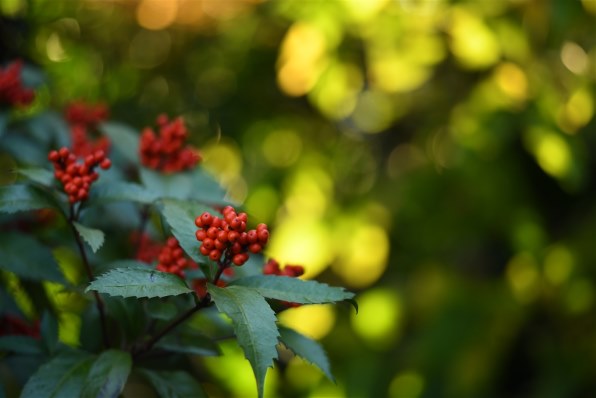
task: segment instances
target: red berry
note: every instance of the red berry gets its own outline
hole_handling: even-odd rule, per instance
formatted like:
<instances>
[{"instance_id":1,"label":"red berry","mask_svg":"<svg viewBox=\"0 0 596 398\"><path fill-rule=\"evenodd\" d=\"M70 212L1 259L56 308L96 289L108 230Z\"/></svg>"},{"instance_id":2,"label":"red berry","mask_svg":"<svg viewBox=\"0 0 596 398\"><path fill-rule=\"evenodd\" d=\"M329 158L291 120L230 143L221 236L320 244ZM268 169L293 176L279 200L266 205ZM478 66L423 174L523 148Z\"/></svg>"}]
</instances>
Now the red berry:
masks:
<instances>
[{"instance_id":1,"label":"red berry","mask_svg":"<svg viewBox=\"0 0 596 398\"><path fill-rule=\"evenodd\" d=\"M214 249L209 254L209 258L214 261L216 261L220 259L221 255L221 251Z\"/></svg>"},{"instance_id":2,"label":"red berry","mask_svg":"<svg viewBox=\"0 0 596 398\"><path fill-rule=\"evenodd\" d=\"M235 265L240 266L244 264L247 261L248 257L246 254L236 254L232 259L232 261Z\"/></svg>"},{"instance_id":3,"label":"red berry","mask_svg":"<svg viewBox=\"0 0 596 398\"><path fill-rule=\"evenodd\" d=\"M210 253L210 249L208 249L202 245L201 245L199 249L201 253L201 254L206 256Z\"/></svg>"},{"instance_id":4,"label":"red berry","mask_svg":"<svg viewBox=\"0 0 596 398\"><path fill-rule=\"evenodd\" d=\"M205 238L203 241L203 246L210 250L214 248L215 246L214 240L210 238Z\"/></svg>"},{"instance_id":5,"label":"red berry","mask_svg":"<svg viewBox=\"0 0 596 398\"><path fill-rule=\"evenodd\" d=\"M257 234L259 242L264 245L265 244L268 242L269 235L269 231L266 229L261 229L257 231Z\"/></svg>"},{"instance_id":6,"label":"red berry","mask_svg":"<svg viewBox=\"0 0 596 398\"><path fill-rule=\"evenodd\" d=\"M249 251L251 251L253 253L258 253L262 250L262 246L261 245L257 243L254 243L249 246Z\"/></svg>"},{"instance_id":7,"label":"red berry","mask_svg":"<svg viewBox=\"0 0 596 398\"><path fill-rule=\"evenodd\" d=\"M57 151L54 150L50 152L48 156L48 159L53 162L57 162L60 157Z\"/></svg>"},{"instance_id":8,"label":"red berry","mask_svg":"<svg viewBox=\"0 0 596 398\"><path fill-rule=\"evenodd\" d=\"M213 239L217 238L218 230L216 227L210 227L207 231L207 236Z\"/></svg>"},{"instance_id":9,"label":"red berry","mask_svg":"<svg viewBox=\"0 0 596 398\"><path fill-rule=\"evenodd\" d=\"M235 242L239 239L240 235L238 232L234 231L230 231L228 234L228 238L229 242L235 243L233 242Z\"/></svg>"},{"instance_id":10,"label":"red berry","mask_svg":"<svg viewBox=\"0 0 596 398\"><path fill-rule=\"evenodd\" d=\"M200 241L204 241L207 236L206 231L201 229L199 230L197 230L195 234L197 240Z\"/></svg>"},{"instance_id":11,"label":"red berry","mask_svg":"<svg viewBox=\"0 0 596 398\"><path fill-rule=\"evenodd\" d=\"M202 225L207 226L208 226L211 224L213 216L207 212L205 212L200 216L202 221Z\"/></svg>"},{"instance_id":12,"label":"red berry","mask_svg":"<svg viewBox=\"0 0 596 398\"><path fill-rule=\"evenodd\" d=\"M102 160L100 164L100 168L105 169L109 169L111 166L111 160L107 158L106 158Z\"/></svg>"},{"instance_id":13,"label":"red berry","mask_svg":"<svg viewBox=\"0 0 596 398\"><path fill-rule=\"evenodd\" d=\"M250 230L249 232L248 230L247 237L248 243L250 243L252 244L257 242L258 238L258 236L256 230Z\"/></svg>"}]
</instances>

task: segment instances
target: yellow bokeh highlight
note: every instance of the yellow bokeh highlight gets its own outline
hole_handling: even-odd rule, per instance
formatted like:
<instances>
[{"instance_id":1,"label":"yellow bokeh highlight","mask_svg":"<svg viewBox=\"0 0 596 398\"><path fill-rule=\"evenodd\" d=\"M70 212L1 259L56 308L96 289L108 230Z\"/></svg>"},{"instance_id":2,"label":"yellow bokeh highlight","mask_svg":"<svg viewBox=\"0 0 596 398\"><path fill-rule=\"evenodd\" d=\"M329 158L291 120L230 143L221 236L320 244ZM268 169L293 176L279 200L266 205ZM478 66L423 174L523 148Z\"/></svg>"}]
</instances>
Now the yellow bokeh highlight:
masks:
<instances>
[{"instance_id":1,"label":"yellow bokeh highlight","mask_svg":"<svg viewBox=\"0 0 596 398\"><path fill-rule=\"evenodd\" d=\"M586 70L589 64L588 56L583 48L574 42L566 41L562 47L560 55L562 63L572 72L576 74L583 74Z\"/></svg>"},{"instance_id":2,"label":"yellow bokeh highlight","mask_svg":"<svg viewBox=\"0 0 596 398\"><path fill-rule=\"evenodd\" d=\"M386 269L389 250L389 239L386 230L380 226L368 223L364 220L352 220L340 224L336 233L337 240L336 245L337 259L333 264L333 270L350 288L364 288L377 281Z\"/></svg>"},{"instance_id":3,"label":"yellow bokeh highlight","mask_svg":"<svg viewBox=\"0 0 596 398\"><path fill-rule=\"evenodd\" d=\"M418 372L412 371L406 371L398 374L394 377L390 383L388 393L388 398L416 398L420 396L424 389L424 378Z\"/></svg>"},{"instance_id":4,"label":"yellow bokeh highlight","mask_svg":"<svg viewBox=\"0 0 596 398\"><path fill-rule=\"evenodd\" d=\"M334 305L329 304L319 304L315 305L304 305L286 310L278 315L278 319L281 324L295 330L300 333L317 340L326 336L334 326L336 317Z\"/></svg>"},{"instance_id":5,"label":"yellow bokeh highlight","mask_svg":"<svg viewBox=\"0 0 596 398\"><path fill-rule=\"evenodd\" d=\"M285 203L285 207L290 216L309 218L321 218L330 204L332 199L333 182L329 174L320 167L315 166L303 165L290 177L285 194L286 198Z\"/></svg>"},{"instance_id":6,"label":"yellow bokeh highlight","mask_svg":"<svg viewBox=\"0 0 596 398\"><path fill-rule=\"evenodd\" d=\"M462 66L471 69L484 69L494 64L499 60L501 53L500 45L491 29L480 19L475 15L460 7L454 7L452 10L450 29L451 39L451 48L453 53Z\"/></svg>"},{"instance_id":7,"label":"yellow bokeh highlight","mask_svg":"<svg viewBox=\"0 0 596 398\"><path fill-rule=\"evenodd\" d=\"M289 130L275 130L268 134L265 138L262 145L262 151L265 158L271 165L278 167L287 167L295 163L298 159L302 150L302 140L296 132Z\"/></svg>"},{"instance_id":8,"label":"yellow bokeh highlight","mask_svg":"<svg viewBox=\"0 0 596 398\"><path fill-rule=\"evenodd\" d=\"M242 158L242 154L235 141L229 140L213 141L206 144L201 148L201 153L203 158L202 165L209 171L216 175L222 184L227 185L237 179L240 175L243 163Z\"/></svg>"},{"instance_id":9,"label":"yellow bokeh highlight","mask_svg":"<svg viewBox=\"0 0 596 398\"><path fill-rule=\"evenodd\" d=\"M574 260L573 255L569 249L562 245L557 245L550 248L547 253L544 260L544 274L548 281L555 285L559 285L565 282L569 277L574 267Z\"/></svg>"},{"instance_id":10,"label":"yellow bokeh highlight","mask_svg":"<svg viewBox=\"0 0 596 398\"><path fill-rule=\"evenodd\" d=\"M428 80L431 74L431 70L408 59L402 54L396 52L390 53L379 53L379 54L371 59L371 72L374 80L374 85L380 89L389 92L406 92L411 91L419 87Z\"/></svg>"},{"instance_id":11,"label":"yellow bokeh highlight","mask_svg":"<svg viewBox=\"0 0 596 398\"><path fill-rule=\"evenodd\" d=\"M178 10L178 0L141 0L138 4L136 11L136 16L138 24L144 28L151 30L160 30L166 28L175 21Z\"/></svg>"},{"instance_id":12,"label":"yellow bokeh highlight","mask_svg":"<svg viewBox=\"0 0 596 398\"><path fill-rule=\"evenodd\" d=\"M385 7L389 0L368 0L364 1L360 0L345 0L340 3L345 6L350 16L354 21L361 22L365 22L370 20L374 17Z\"/></svg>"},{"instance_id":13,"label":"yellow bokeh highlight","mask_svg":"<svg viewBox=\"0 0 596 398\"><path fill-rule=\"evenodd\" d=\"M514 295L520 302L525 303L532 301L536 296L538 292L539 282L539 274L537 265L535 259L529 253L523 252L513 257L507 264L506 273L506 277L510 287L513 291Z\"/></svg>"},{"instance_id":14,"label":"yellow bokeh highlight","mask_svg":"<svg viewBox=\"0 0 596 398\"><path fill-rule=\"evenodd\" d=\"M580 279L575 281L570 285L565 298L568 311L573 314L579 314L587 312L591 309L594 299L594 289L592 283L586 279Z\"/></svg>"},{"instance_id":15,"label":"yellow bokeh highlight","mask_svg":"<svg viewBox=\"0 0 596 398\"><path fill-rule=\"evenodd\" d=\"M350 320L352 327L355 333L361 337L369 346L375 349L386 349L390 347L397 341L400 336L403 316L403 304L399 295L393 290L386 288L376 288L367 291L359 295L357 299L359 309L358 313L352 311Z\"/></svg>"},{"instance_id":16,"label":"yellow bokeh highlight","mask_svg":"<svg viewBox=\"0 0 596 398\"><path fill-rule=\"evenodd\" d=\"M581 2L585 10L595 15L596 15L596 1L592 0L581 0Z\"/></svg>"},{"instance_id":17,"label":"yellow bokeh highlight","mask_svg":"<svg viewBox=\"0 0 596 398\"><path fill-rule=\"evenodd\" d=\"M243 351L236 341L225 341L219 345L223 355L216 357L203 357L203 362L209 371L213 374L220 384L224 386L231 391L232 397L240 398L250 396L256 396L257 387L254 374L249 362L246 359ZM265 380L264 393L264 397L273 397L277 387L279 376L276 368L269 368L267 372Z\"/></svg>"},{"instance_id":18,"label":"yellow bokeh highlight","mask_svg":"<svg viewBox=\"0 0 596 398\"><path fill-rule=\"evenodd\" d=\"M528 139L531 152L533 153L540 167L547 173L557 178L563 178L567 176L572 165L572 158L571 149L565 139L557 133L545 129L535 128L529 131Z\"/></svg>"},{"instance_id":19,"label":"yellow bokeh highlight","mask_svg":"<svg viewBox=\"0 0 596 398\"><path fill-rule=\"evenodd\" d=\"M46 42L46 54L49 60L55 62L59 62L67 60L68 58L64 49L60 37L55 31L54 33L50 34Z\"/></svg>"},{"instance_id":20,"label":"yellow bokeh highlight","mask_svg":"<svg viewBox=\"0 0 596 398\"><path fill-rule=\"evenodd\" d=\"M321 381L324 376L320 370L299 357L295 356L288 363L285 369L285 374L288 381L293 387L300 390L309 389L309 390L317 386Z\"/></svg>"},{"instance_id":21,"label":"yellow bokeh highlight","mask_svg":"<svg viewBox=\"0 0 596 398\"><path fill-rule=\"evenodd\" d=\"M327 47L326 39L322 31L315 25L305 22L296 22L288 31L282 43L278 63L278 67L277 80L280 87L287 95L294 96L300 96L309 92L315 84L323 69L326 63L325 58Z\"/></svg>"},{"instance_id":22,"label":"yellow bokeh highlight","mask_svg":"<svg viewBox=\"0 0 596 398\"><path fill-rule=\"evenodd\" d=\"M347 117L353 110L357 102L357 97L363 85L364 80L360 68L349 63L333 62L328 67L322 75L309 95L309 99L319 110L322 114L331 119L341 119Z\"/></svg>"},{"instance_id":23,"label":"yellow bokeh highlight","mask_svg":"<svg viewBox=\"0 0 596 398\"><path fill-rule=\"evenodd\" d=\"M522 101L526 99L528 94L528 81L526 76L522 69L513 63L506 62L501 64L496 68L494 76L496 82L500 90L510 98L517 101Z\"/></svg>"},{"instance_id":24,"label":"yellow bokeh highlight","mask_svg":"<svg viewBox=\"0 0 596 398\"><path fill-rule=\"evenodd\" d=\"M384 93L377 91L365 91L360 96L355 109L352 115L352 119L359 130L368 133L378 133L390 127L395 115L395 107L391 98Z\"/></svg>"},{"instance_id":25,"label":"yellow bokeh highlight","mask_svg":"<svg viewBox=\"0 0 596 398\"><path fill-rule=\"evenodd\" d=\"M36 312L32 301L22 286L18 277L14 273L2 270L0 270L0 280L3 280L6 290L14 300L20 310L27 318L32 319L36 317Z\"/></svg>"},{"instance_id":26,"label":"yellow bokeh highlight","mask_svg":"<svg viewBox=\"0 0 596 398\"><path fill-rule=\"evenodd\" d=\"M274 216L275 210L277 209L280 200L278 192L272 186L266 185L252 189L245 203L246 210L251 217L266 223L270 223Z\"/></svg>"},{"instance_id":27,"label":"yellow bokeh highlight","mask_svg":"<svg viewBox=\"0 0 596 398\"><path fill-rule=\"evenodd\" d=\"M311 278L322 272L328 265L332 257L332 243L328 229L321 221L314 219L310 219L298 216L285 219L278 224L271 236L266 253L269 257L274 258L282 264L296 264L303 265L305 269L304 278Z\"/></svg>"},{"instance_id":28,"label":"yellow bokeh highlight","mask_svg":"<svg viewBox=\"0 0 596 398\"><path fill-rule=\"evenodd\" d=\"M580 128L588 124L594 114L594 102L593 95L589 89L584 88L580 88L573 93L567 102L560 108L557 119L559 126L566 132L573 133Z\"/></svg>"}]
</instances>

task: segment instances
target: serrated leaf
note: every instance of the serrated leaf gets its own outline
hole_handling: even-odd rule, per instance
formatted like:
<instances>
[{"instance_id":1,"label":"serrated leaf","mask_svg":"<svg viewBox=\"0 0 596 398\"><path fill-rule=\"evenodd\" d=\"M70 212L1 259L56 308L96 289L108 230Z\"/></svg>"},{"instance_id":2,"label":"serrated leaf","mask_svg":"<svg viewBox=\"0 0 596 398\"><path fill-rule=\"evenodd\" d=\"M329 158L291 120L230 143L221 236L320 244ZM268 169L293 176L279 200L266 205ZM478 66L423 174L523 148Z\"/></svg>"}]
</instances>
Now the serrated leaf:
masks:
<instances>
[{"instance_id":1,"label":"serrated leaf","mask_svg":"<svg viewBox=\"0 0 596 398\"><path fill-rule=\"evenodd\" d=\"M137 369L138 373L144 377L152 386L155 390L160 398L198 398L207 397L201 386L191 375L186 372L180 371L157 371L145 369Z\"/></svg>"},{"instance_id":2,"label":"serrated leaf","mask_svg":"<svg viewBox=\"0 0 596 398\"><path fill-rule=\"evenodd\" d=\"M12 185L0 187L0 212L7 213L13 213L21 211L33 210L45 208L56 208L54 202L41 190L30 185L14 184Z\"/></svg>"},{"instance_id":3,"label":"serrated leaf","mask_svg":"<svg viewBox=\"0 0 596 398\"><path fill-rule=\"evenodd\" d=\"M39 340L29 336L17 335L10 335L8 336L0 336L0 351L11 352L22 354L35 355L39 355L44 354Z\"/></svg>"},{"instance_id":4,"label":"serrated leaf","mask_svg":"<svg viewBox=\"0 0 596 398\"><path fill-rule=\"evenodd\" d=\"M97 252L104 242L104 235L103 231L93 228L87 227L77 222L72 222L79 234L83 239L91 248L93 252Z\"/></svg>"},{"instance_id":5,"label":"serrated leaf","mask_svg":"<svg viewBox=\"0 0 596 398\"><path fill-rule=\"evenodd\" d=\"M99 125L99 129L110 138L110 140L120 153L129 161L135 164L139 164L139 135L136 130L122 123L110 122L104 122Z\"/></svg>"},{"instance_id":6,"label":"serrated leaf","mask_svg":"<svg viewBox=\"0 0 596 398\"><path fill-rule=\"evenodd\" d=\"M132 365L132 360L129 353L117 350L108 350L101 353L92 366L87 376L81 396L85 397L108 398L117 398L122 391L128 378Z\"/></svg>"},{"instance_id":7,"label":"serrated leaf","mask_svg":"<svg viewBox=\"0 0 596 398\"><path fill-rule=\"evenodd\" d=\"M172 200L163 200L161 208L162 213L166 221L170 225L173 234L180 244L185 253L201 266L201 270L211 279L212 273L206 258L200 254L198 250L200 245L196 238L195 233L197 229L194 223L195 218L203 212L198 209L205 209L202 211L207 211L207 207L196 204L194 212L189 209L189 204L183 205L180 202Z\"/></svg>"},{"instance_id":8,"label":"serrated leaf","mask_svg":"<svg viewBox=\"0 0 596 398\"><path fill-rule=\"evenodd\" d=\"M353 299L354 293L347 291L343 288L339 287L332 287L326 284L310 280L303 280L286 276L264 275L255 275L233 281L232 285L248 287L254 289L260 294L268 298L276 299L291 302L307 304L314 304L329 303Z\"/></svg>"},{"instance_id":9,"label":"serrated leaf","mask_svg":"<svg viewBox=\"0 0 596 398\"><path fill-rule=\"evenodd\" d=\"M19 174L34 182L47 186L51 186L55 180L54 174L50 171L46 169L42 168L20 168L15 171Z\"/></svg>"},{"instance_id":10,"label":"serrated leaf","mask_svg":"<svg viewBox=\"0 0 596 398\"><path fill-rule=\"evenodd\" d=\"M277 357L276 349L278 334L275 314L262 296L254 290L240 286L231 286L222 288L209 284L208 290L218 310L231 318L237 339L252 367L257 383L258 396L262 397L267 368L273 366L273 359Z\"/></svg>"},{"instance_id":11,"label":"serrated leaf","mask_svg":"<svg viewBox=\"0 0 596 398\"><path fill-rule=\"evenodd\" d=\"M108 294L113 296L132 297L160 297L173 296L193 292L186 285L183 280L175 275L150 269L132 268L116 268L98 277L87 287L86 292L94 290L100 293Z\"/></svg>"},{"instance_id":12,"label":"serrated leaf","mask_svg":"<svg viewBox=\"0 0 596 398\"><path fill-rule=\"evenodd\" d=\"M0 269L4 269L9 271L24 279L43 281L51 281L65 284L66 282L50 250L28 235L21 234L16 232L3 232L0 241Z\"/></svg>"},{"instance_id":13,"label":"serrated leaf","mask_svg":"<svg viewBox=\"0 0 596 398\"><path fill-rule=\"evenodd\" d=\"M280 327L279 330L281 342L296 355L319 368L326 376L331 381L336 382L331 372L329 361L325 352L321 345L316 341L305 336L291 329L284 327Z\"/></svg>"},{"instance_id":14,"label":"serrated leaf","mask_svg":"<svg viewBox=\"0 0 596 398\"><path fill-rule=\"evenodd\" d=\"M93 205L99 203L122 202L123 201L144 204L151 204L156 199L156 195L155 195L144 187L138 184L121 181L111 181L106 183L99 183L92 189L89 201L89 205Z\"/></svg>"},{"instance_id":15,"label":"serrated leaf","mask_svg":"<svg viewBox=\"0 0 596 398\"><path fill-rule=\"evenodd\" d=\"M21 398L46 398L76 397L80 396L85 383L85 380L93 362L93 357L86 353L75 351L61 354L40 367L36 373L28 380L21 394Z\"/></svg>"}]
</instances>

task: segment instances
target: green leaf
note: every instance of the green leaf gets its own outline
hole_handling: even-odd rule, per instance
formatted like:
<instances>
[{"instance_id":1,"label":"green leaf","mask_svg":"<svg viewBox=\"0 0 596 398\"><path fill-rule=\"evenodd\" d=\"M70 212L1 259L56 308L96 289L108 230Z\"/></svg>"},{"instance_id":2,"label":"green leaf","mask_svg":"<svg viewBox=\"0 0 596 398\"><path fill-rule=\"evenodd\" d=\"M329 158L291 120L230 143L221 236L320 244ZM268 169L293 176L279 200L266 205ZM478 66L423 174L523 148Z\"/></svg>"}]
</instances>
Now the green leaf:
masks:
<instances>
[{"instance_id":1,"label":"green leaf","mask_svg":"<svg viewBox=\"0 0 596 398\"><path fill-rule=\"evenodd\" d=\"M165 301L162 299L154 298L156 299L149 299L146 304L146 312L156 319L165 320L169 320L173 318L178 312L177 308L175 304L169 301Z\"/></svg>"},{"instance_id":2,"label":"green leaf","mask_svg":"<svg viewBox=\"0 0 596 398\"><path fill-rule=\"evenodd\" d=\"M205 356L216 356L221 354L219 347L212 339L202 334L190 331L186 329L175 335L169 335L159 341L156 347L169 351L194 355Z\"/></svg>"},{"instance_id":3,"label":"green leaf","mask_svg":"<svg viewBox=\"0 0 596 398\"><path fill-rule=\"evenodd\" d=\"M238 341L251 365L257 382L258 397L262 397L265 377L267 368L273 366L273 359L277 357L276 345L279 334L277 329L275 314L262 296L254 290L239 286L231 286L222 288L209 284L208 290L218 310L231 318Z\"/></svg>"},{"instance_id":4,"label":"green leaf","mask_svg":"<svg viewBox=\"0 0 596 398\"><path fill-rule=\"evenodd\" d=\"M106 398L117 398L122 391L128 378L132 365L132 360L129 353L112 349L102 352L93 364L87 376L81 396L87 397Z\"/></svg>"},{"instance_id":5,"label":"green leaf","mask_svg":"<svg viewBox=\"0 0 596 398\"><path fill-rule=\"evenodd\" d=\"M132 297L160 297L173 296L193 292L186 285L183 280L175 275L150 269L132 268L116 268L100 276L96 279L87 287L86 292L94 290L100 293L105 293L113 296Z\"/></svg>"},{"instance_id":6,"label":"green leaf","mask_svg":"<svg viewBox=\"0 0 596 398\"><path fill-rule=\"evenodd\" d=\"M216 180L207 172L202 167L198 167L191 173L192 183L192 199L207 203L214 205L226 205L233 204L225 199L226 192Z\"/></svg>"},{"instance_id":7,"label":"green leaf","mask_svg":"<svg viewBox=\"0 0 596 398\"><path fill-rule=\"evenodd\" d=\"M204 211L214 211L205 206L197 204L192 204L188 203L184 204L174 200L163 200L161 208L164 217L166 221L170 226L174 235L187 255L191 257L196 262L201 266L201 270L210 278L213 276L210 268L208 265L206 257L202 256L198 250L200 245L196 238L195 233L197 228L194 222L195 218L200 215Z\"/></svg>"},{"instance_id":8,"label":"green leaf","mask_svg":"<svg viewBox=\"0 0 596 398\"><path fill-rule=\"evenodd\" d=\"M248 287L255 289L260 294L266 297L291 302L307 304L329 303L353 299L354 293L347 291L343 288L337 287L332 287L326 284L314 281L307 281L295 278L285 276L265 275L255 275L233 281L232 285Z\"/></svg>"},{"instance_id":9,"label":"green leaf","mask_svg":"<svg viewBox=\"0 0 596 398\"><path fill-rule=\"evenodd\" d=\"M281 342L296 355L321 369L328 379L335 382L334 378L331 372L329 361L325 352L319 343L291 329L280 326L279 330Z\"/></svg>"},{"instance_id":10,"label":"green leaf","mask_svg":"<svg viewBox=\"0 0 596 398\"><path fill-rule=\"evenodd\" d=\"M0 187L0 212L5 213L13 213L21 211L33 210L45 208L56 208L56 206L52 199L41 190L30 185L13 184L13 185Z\"/></svg>"},{"instance_id":11,"label":"green leaf","mask_svg":"<svg viewBox=\"0 0 596 398\"><path fill-rule=\"evenodd\" d=\"M0 269L4 269L9 271L24 279L44 281L51 281L65 284L66 282L50 250L28 235L13 232L3 231L0 241Z\"/></svg>"},{"instance_id":12,"label":"green leaf","mask_svg":"<svg viewBox=\"0 0 596 398\"><path fill-rule=\"evenodd\" d=\"M93 362L93 357L86 353L79 351L72 351L59 355L40 367L36 373L28 380L21 394L21 398L40 398L80 397L87 375Z\"/></svg>"},{"instance_id":13,"label":"green leaf","mask_svg":"<svg viewBox=\"0 0 596 398\"><path fill-rule=\"evenodd\" d=\"M153 387L160 398L198 398L207 397L201 386L191 375L186 372L180 371L156 371L145 369L137 369L138 373L144 377Z\"/></svg>"},{"instance_id":14,"label":"green leaf","mask_svg":"<svg viewBox=\"0 0 596 398\"><path fill-rule=\"evenodd\" d=\"M104 235L103 231L93 228L87 227L77 222L72 222L79 234L83 239L91 248L93 252L97 252L98 249L103 245L104 241Z\"/></svg>"},{"instance_id":15,"label":"green leaf","mask_svg":"<svg viewBox=\"0 0 596 398\"><path fill-rule=\"evenodd\" d=\"M49 311L45 311L42 316L40 325L42 341L49 353L53 354L57 347L59 343L58 325L58 321L54 315Z\"/></svg>"},{"instance_id":16,"label":"green leaf","mask_svg":"<svg viewBox=\"0 0 596 398\"><path fill-rule=\"evenodd\" d=\"M0 351L11 352L22 354L35 355L39 355L44 354L39 340L29 336L17 335L10 335L8 336L0 336Z\"/></svg>"},{"instance_id":17,"label":"green leaf","mask_svg":"<svg viewBox=\"0 0 596 398\"><path fill-rule=\"evenodd\" d=\"M140 169L140 177L141 181L147 189L153 192L157 197L162 198L190 199L192 190L192 179L189 172L183 172L171 174L165 174L142 167Z\"/></svg>"},{"instance_id":18,"label":"green leaf","mask_svg":"<svg viewBox=\"0 0 596 398\"><path fill-rule=\"evenodd\" d=\"M99 183L93 186L88 204L93 205L98 203L119 202L131 202L143 204L151 204L156 199L156 195L155 195L144 187L138 184L121 181L112 181L104 183Z\"/></svg>"},{"instance_id":19,"label":"green leaf","mask_svg":"<svg viewBox=\"0 0 596 398\"><path fill-rule=\"evenodd\" d=\"M124 124L112 122L105 122L100 124L99 128L104 134L108 136L115 147L127 160L135 164L139 164L139 135L136 130Z\"/></svg>"},{"instance_id":20,"label":"green leaf","mask_svg":"<svg viewBox=\"0 0 596 398\"><path fill-rule=\"evenodd\" d=\"M16 170L17 173L23 176L32 181L40 184L46 186L51 186L55 180L54 174L50 171L46 169L42 168L21 168Z\"/></svg>"}]
</instances>

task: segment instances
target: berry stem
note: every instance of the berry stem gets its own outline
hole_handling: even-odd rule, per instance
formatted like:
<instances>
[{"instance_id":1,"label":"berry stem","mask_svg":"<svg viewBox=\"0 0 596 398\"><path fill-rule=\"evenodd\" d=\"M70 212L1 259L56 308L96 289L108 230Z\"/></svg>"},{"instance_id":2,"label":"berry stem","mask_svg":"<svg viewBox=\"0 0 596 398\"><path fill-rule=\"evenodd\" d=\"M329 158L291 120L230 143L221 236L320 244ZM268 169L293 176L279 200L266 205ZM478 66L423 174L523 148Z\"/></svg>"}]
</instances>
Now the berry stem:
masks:
<instances>
[{"instance_id":1,"label":"berry stem","mask_svg":"<svg viewBox=\"0 0 596 398\"><path fill-rule=\"evenodd\" d=\"M209 295L207 295L194 306L174 319L161 330L153 336L138 348L133 347L132 352L133 359L137 359L141 356L150 351L153 346L163 337L192 316L196 312L213 304Z\"/></svg>"},{"instance_id":2,"label":"berry stem","mask_svg":"<svg viewBox=\"0 0 596 398\"><path fill-rule=\"evenodd\" d=\"M84 265L88 278L90 282L95 279L91 268L79 234L74 224L79 214L74 212L74 205L70 203L70 216L67 220L71 228ZM107 324L103 300L97 291L93 291L97 308L99 313L104 347L109 349L110 345L108 334Z\"/></svg>"}]
</instances>

